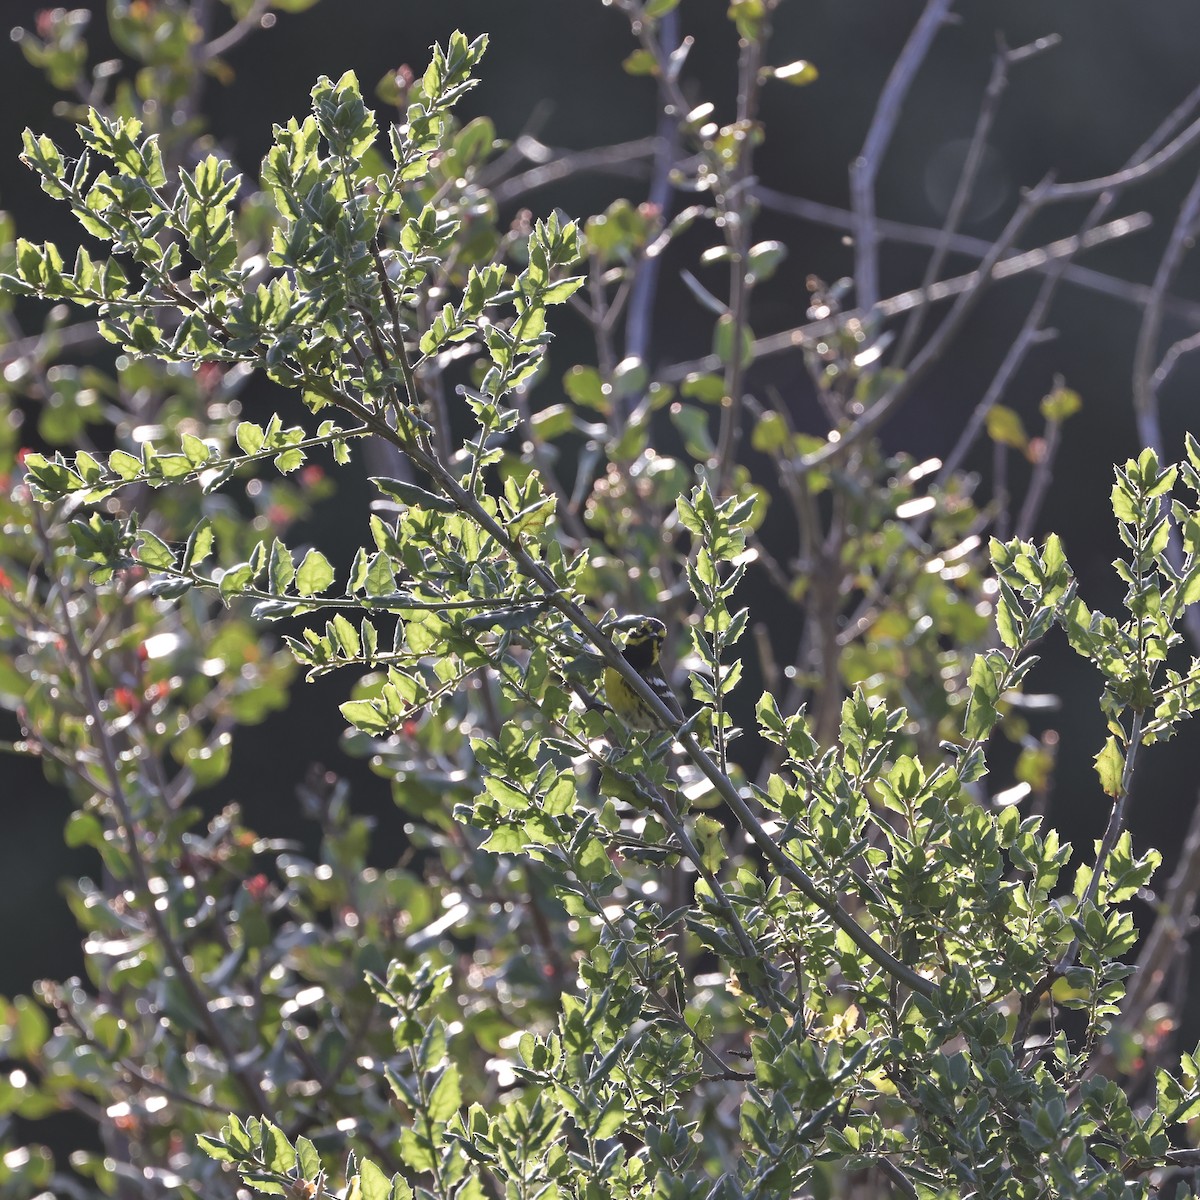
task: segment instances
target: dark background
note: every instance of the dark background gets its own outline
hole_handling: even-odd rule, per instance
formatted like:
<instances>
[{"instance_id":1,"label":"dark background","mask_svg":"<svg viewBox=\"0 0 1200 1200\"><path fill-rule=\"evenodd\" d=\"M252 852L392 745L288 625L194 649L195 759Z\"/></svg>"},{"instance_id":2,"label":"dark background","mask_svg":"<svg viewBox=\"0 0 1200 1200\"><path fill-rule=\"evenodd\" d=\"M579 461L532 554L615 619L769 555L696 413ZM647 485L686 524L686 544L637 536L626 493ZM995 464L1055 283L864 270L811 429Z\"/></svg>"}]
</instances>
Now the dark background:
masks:
<instances>
[{"instance_id":1,"label":"dark background","mask_svg":"<svg viewBox=\"0 0 1200 1200\"><path fill-rule=\"evenodd\" d=\"M948 192L944 165L973 128L999 34L1013 47L1054 32L1063 36L1061 47L1015 68L993 135L988 170L965 233L995 235L1020 191L1052 170L1064 181L1112 173L1197 82L1200 9L1191 1L972 0L961 22L943 29L909 99L879 180L879 215L936 227ZM430 44L455 28L492 37L480 85L459 107L464 118L488 113L502 136L515 137L540 110L539 137L556 147L585 148L646 135L654 130L654 83L625 75L618 64L635 47L624 16L594 0L328 0L246 41L228 57L236 77L227 89L208 83L204 106L220 149L253 175L273 125L305 111L315 77L355 69L367 95L385 73L406 62L421 70ZM1141 314L1135 304L1063 285L1051 321L1061 336L1033 352L1003 399L1038 429L1037 403L1059 373L1084 398L1084 412L1069 423L1040 532L1059 531L1091 607L1116 610L1122 590L1108 563L1119 551L1107 505L1112 465L1138 452L1130 399L1131 356ZM861 146L878 94L922 6L898 0L793 0L778 12L771 62L811 59L821 76L811 87L767 87L762 115L768 137L755 162L765 185L847 208L847 167ZM40 974L60 976L80 968L77 935L55 881L87 864L65 858L60 836L67 803L43 784L36 764L4 760L0 794L6 802L0 852L0 992L23 990ZM396 827L384 783L339 755L337 708L349 680L299 688L295 708L236 739L234 770L219 796L241 800L263 833L291 832L293 788L314 759L352 776L357 805ZM948 357L883 437L888 446L922 457L946 453L1019 327L1038 282L1028 277L996 286ZM1108 811L1089 762L1103 741L1096 676L1061 647L1051 644L1031 687L1062 694L1060 777L1050 816L1083 851L1100 835ZM74 243L61 215L17 161L20 129L28 123L71 145L67 124L49 114L56 97L14 45L0 50L0 204L14 214L21 235ZM852 270L852 251L836 231L764 213L755 238L779 238L790 246L787 267L757 298L752 324L759 335L803 322L806 274L834 280ZM1145 754L1130 819L1137 848L1158 845L1171 865L1196 797L1193 734ZM1125 194L1114 215L1146 209L1156 217L1153 229L1081 257L1080 262L1132 281L1149 282L1197 162L1195 152L1164 176ZM697 41L684 77L697 100L713 100L720 119L732 115L736 42L721 0L682 0L682 22ZM661 362L707 352L712 320L668 274L658 312L655 354ZM574 217L601 211L614 197L644 198L641 182L591 175L523 199L540 215L558 204ZM1179 456L1200 374L1200 362L1185 360L1162 395L1167 455ZM759 376L792 395L799 421L822 430L797 359L779 359L759 367ZM924 253L893 245L884 254L883 293L892 294L919 283ZM1059 206L1042 215L1021 241L1025 248L1075 232L1085 208ZM587 357L582 333L563 318L551 376ZM7 0L0 8L8 23L32 25L38 5ZM1189 262L1171 290L1195 298L1200 280ZM93 60L112 54L99 16L92 29ZM1192 332L1167 320L1164 345ZM318 522L313 540L338 527L331 515ZM972 265L952 256L948 274ZM986 476L990 455L975 463Z\"/></svg>"}]
</instances>

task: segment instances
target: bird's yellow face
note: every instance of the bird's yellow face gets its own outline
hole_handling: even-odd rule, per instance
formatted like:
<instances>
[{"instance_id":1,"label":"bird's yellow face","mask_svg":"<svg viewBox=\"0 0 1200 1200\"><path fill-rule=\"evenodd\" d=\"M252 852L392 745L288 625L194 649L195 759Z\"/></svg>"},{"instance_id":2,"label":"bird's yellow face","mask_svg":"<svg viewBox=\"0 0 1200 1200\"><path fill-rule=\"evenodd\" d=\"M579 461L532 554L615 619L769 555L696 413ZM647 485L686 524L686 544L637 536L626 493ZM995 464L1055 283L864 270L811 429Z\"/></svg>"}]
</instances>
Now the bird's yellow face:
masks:
<instances>
[{"instance_id":1,"label":"bird's yellow face","mask_svg":"<svg viewBox=\"0 0 1200 1200\"><path fill-rule=\"evenodd\" d=\"M662 647L666 634L666 628L663 622L655 618L646 617L638 619L627 631L624 654L625 660L643 676L648 669L658 664Z\"/></svg>"}]
</instances>

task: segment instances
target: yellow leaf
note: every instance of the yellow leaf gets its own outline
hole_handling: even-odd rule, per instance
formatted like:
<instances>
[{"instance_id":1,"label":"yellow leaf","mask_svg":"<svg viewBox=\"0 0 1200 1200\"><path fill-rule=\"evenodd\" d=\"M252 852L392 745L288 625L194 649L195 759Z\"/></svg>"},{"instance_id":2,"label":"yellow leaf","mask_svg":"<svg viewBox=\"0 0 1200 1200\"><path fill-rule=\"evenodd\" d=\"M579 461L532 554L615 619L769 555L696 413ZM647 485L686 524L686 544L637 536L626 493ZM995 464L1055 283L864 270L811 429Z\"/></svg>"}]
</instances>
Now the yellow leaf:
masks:
<instances>
[{"instance_id":1,"label":"yellow leaf","mask_svg":"<svg viewBox=\"0 0 1200 1200\"><path fill-rule=\"evenodd\" d=\"M1028 441L1020 416L1012 409L1002 405L995 405L988 413L986 422L988 435L993 441L1022 450L1026 449Z\"/></svg>"},{"instance_id":2,"label":"yellow leaf","mask_svg":"<svg viewBox=\"0 0 1200 1200\"><path fill-rule=\"evenodd\" d=\"M1114 737L1109 736L1102 750L1093 759L1104 792L1115 798L1120 794L1124 763L1124 758Z\"/></svg>"}]
</instances>

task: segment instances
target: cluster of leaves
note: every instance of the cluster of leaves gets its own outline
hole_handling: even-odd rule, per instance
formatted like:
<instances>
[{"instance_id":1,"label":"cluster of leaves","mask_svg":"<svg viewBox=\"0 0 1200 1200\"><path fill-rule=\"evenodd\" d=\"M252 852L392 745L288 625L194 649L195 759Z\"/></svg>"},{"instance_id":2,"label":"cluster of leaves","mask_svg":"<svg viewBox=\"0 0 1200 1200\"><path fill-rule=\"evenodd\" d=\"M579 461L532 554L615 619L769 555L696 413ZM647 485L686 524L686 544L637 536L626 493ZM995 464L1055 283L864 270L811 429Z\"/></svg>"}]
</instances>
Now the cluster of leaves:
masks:
<instances>
[{"instance_id":1,"label":"cluster of leaves","mask_svg":"<svg viewBox=\"0 0 1200 1200\"><path fill-rule=\"evenodd\" d=\"M751 340L744 304L781 255L749 244L738 199L758 127L688 112L711 209L669 222L620 204L581 227L556 215L503 236L478 172L496 147L490 125L452 120L487 43L455 34L403 93L386 149L353 75L315 85L310 115L277 128L262 170L270 218L247 224L236 209L241 176L214 156L170 172L159 139L130 114L90 111L74 163L46 136L27 135L24 159L106 253L67 260L53 244L14 243L6 292L93 307L125 365L90 386L118 403L129 372L157 370L156 388L211 389L209 422L187 423L173 393L161 406L173 444L115 419L116 448L25 454L6 502L3 690L35 749L74 792L69 840L96 850L105 876L73 892L92 975L12 1003L0 1031L10 1070L0 1112L30 1119L70 1106L95 1117L106 1151L72 1163L102 1190L212 1192L222 1163L263 1194L364 1197L770 1197L839 1187L862 1171L881 1172L909 1195L1147 1196L1179 1126L1200 1107L1194 1060L1159 1074L1145 1104L1095 1070L1095 1055L1120 1008L1134 932L1127 901L1148 884L1159 857L1135 854L1119 817L1139 751L1196 708L1196 672L1166 666L1179 621L1197 597L1198 510L1163 500L1179 478L1196 491L1200 453L1165 471L1149 452L1120 471L1113 504L1128 549L1126 623L1087 610L1058 543L993 542L1000 646L989 648L978 513L961 476L921 485L931 469L864 447L850 482L779 412L757 412L750 448L774 463L798 526L797 572L783 568L763 539L770 498L731 451ZM230 807L206 823L186 800L226 771L231 731L282 704L292 661L314 674L354 666L363 674L342 713L408 819L414 861L381 872L368 866L369 827L324 779L307 796L323 838L316 858L250 832ZM1097 764L1115 811L1095 861L1062 878L1070 853L1040 821L987 798L985 750L1034 662L1031 649L1056 624L1102 674L1112 735ZM643 257L701 215L725 229L733 285L713 327L717 365L656 381L638 357L568 370L564 401L532 410L531 389L545 373L549 309L579 299L576 262L588 256L590 313L602 330ZM638 735L620 727L594 693L604 663L662 708L623 657L610 612L652 607L688 632L666 650L687 671L695 714L678 728ZM342 470L375 447L390 464L341 588L328 555L285 541L318 453ZM768 687L753 710L766 762L756 778L737 741L747 679L745 575L762 564L811 624L787 693ZM867 331L849 326L819 365L820 385L839 420L886 382L859 367ZM240 421L230 390L255 369L300 397L318 424ZM51 1179L45 1155L6 1157L13 1194L31 1194ZM738 0L730 16L747 42L765 42L772 3ZM288 619L290 658L259 653L252 618ZM228 495L250 475L246 499L294 507L247 521ZM849 596L863 640L846 651L835 634ZM628 1L640 35L675 7ZM836 539L816 536L825 492L841 515ZM656 414L669 412L679 456L659 452ZM673 80L650 40L643 63Z\"/></svg>"}]
</instances>

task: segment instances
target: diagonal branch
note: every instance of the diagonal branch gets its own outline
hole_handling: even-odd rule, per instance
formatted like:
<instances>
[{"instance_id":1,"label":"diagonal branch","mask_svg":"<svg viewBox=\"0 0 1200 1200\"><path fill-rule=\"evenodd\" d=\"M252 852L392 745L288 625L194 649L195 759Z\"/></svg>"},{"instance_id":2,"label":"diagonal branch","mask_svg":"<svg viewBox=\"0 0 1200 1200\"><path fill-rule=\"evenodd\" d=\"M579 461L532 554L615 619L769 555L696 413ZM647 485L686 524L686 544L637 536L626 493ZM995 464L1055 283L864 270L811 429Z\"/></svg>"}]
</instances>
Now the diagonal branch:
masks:
<instances>
[{"instance_id":1,"label":"diagonal branch","mask_svg":"<svg viewBox=\"0 0 1200 1200\"><path fill-rule=\"evenodd\" d=\"M879 232L876 218L874 189L879 170L895 130L905 99L938 31L948 18L954 0L929 0L895 63L881 94L861 152L850 168L850 186L852 206L855 216L855 283L859 307L870 311L879 299Z\"/></svg>"},{"instance_id":2,"label":"diagonal branch","mask_svg":"<svg viewBox=\"0 0 1200 1200\"><path fill-rule=\"evenodd\" d=\"M801 197L794 197L760 184L754 188L754 194L763 207L807 222L849 232L854 229L854 215L847 210ZM1064 280L1075 285L1125 302L1142 305L1151 300L1152 292L1148 285L1122 279L1072 262L1065 270ZM876 225L883 240L936 248L942 239L941 230L888 219L879 218ZM985 239L954 232L945 242L950 251L980 259L987 253L991 243ZM1185 298L1167 295L1163 297L1164 312L1200 326L1200 304ZM1036 272L1046 273L1054 268L1058 256L1049 256L1031 268ZM883 300L880 307L886 307L891 301Z\"/></svg>"},{"instance_id":3,"label":"diagonal branch","mask_svg":"<svg viewBox=\"0 0 1200 1200\"><path fill-rule=\"evenodd\" d=\"M965 274L940 281L927 289L911 289L879 302L874 311L885 316L897 315L918 306L933 303L977 289L988 280L1002 280L1035 271L1049 271L1057 260L1068 258L1080 251L1147 229L1152 223L1149 214L1142 212L1101 225L1087 233L1058 240L1036 249L1002 257ZM807 346L839 329L846 321L866 317L862 309L855 309L758 339L753 344L754 356L758 358ZM674 364L660 372L659 378L666 382L678 382L691 373L718 371L723 364L717 355L706 356Z\"/></svg>"}]
</instances>

